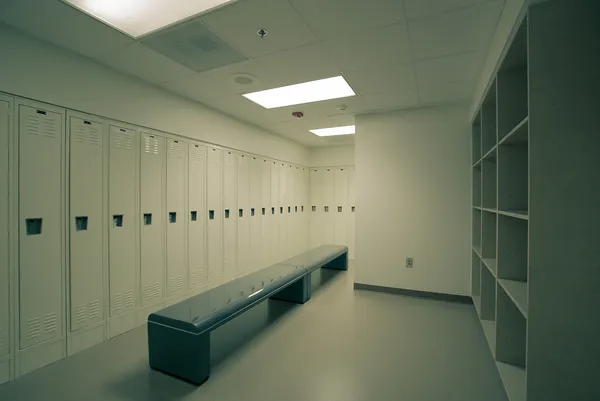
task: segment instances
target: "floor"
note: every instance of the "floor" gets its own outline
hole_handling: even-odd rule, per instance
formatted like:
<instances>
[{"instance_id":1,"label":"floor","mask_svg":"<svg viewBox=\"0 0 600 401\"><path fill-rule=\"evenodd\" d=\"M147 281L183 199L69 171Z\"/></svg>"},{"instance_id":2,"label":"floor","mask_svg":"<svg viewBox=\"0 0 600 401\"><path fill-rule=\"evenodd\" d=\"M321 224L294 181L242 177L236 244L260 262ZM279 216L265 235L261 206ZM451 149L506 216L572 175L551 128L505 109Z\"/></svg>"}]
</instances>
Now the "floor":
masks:
<instances>
[{"instance_id":1,"label":"floor","mask_svg":"<svg viewBox=\"0 0 600 401\"><path fill-rule=\"evenodd\" d=\"M453 303L353 290L352 272L324 272L323 281L309 302L301 306L278 301L265 301L243 320L234 320L214 332L212 351L213 367L210 379L199 387L149 369L147 365L147 351L145 326L130 332L0 387L0 401L9 401L275 401L507 401L506 397L483 333L472 305Z\"/></svg>"}]
</instances>

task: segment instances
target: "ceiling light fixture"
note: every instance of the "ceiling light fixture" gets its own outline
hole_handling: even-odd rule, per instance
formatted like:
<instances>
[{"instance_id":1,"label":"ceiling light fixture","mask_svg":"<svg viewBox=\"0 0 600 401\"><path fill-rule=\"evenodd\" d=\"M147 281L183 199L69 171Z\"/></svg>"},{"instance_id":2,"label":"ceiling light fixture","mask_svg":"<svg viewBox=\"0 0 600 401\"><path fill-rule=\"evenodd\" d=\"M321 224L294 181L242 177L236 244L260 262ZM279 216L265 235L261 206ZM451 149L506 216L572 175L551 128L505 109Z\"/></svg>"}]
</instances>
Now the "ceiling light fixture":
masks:
<instances>
[{"instance_id":1,"label":"ceiling light fixture","mask_svg":"<svg viewBox=\"0 0 600 401\"><path fill-rule=\"evenodd\" d=\"M251 93L245 94L243 96L267 109L310 103L327 100L353 96L357 95L342 76L335 77L324 79L293 85Z\"/></svg>"},{"instance_id":2,"label":"ceiling light fixture","mask_svg":"<svg viewBox=\"0 0 600 401\"><path fill-rule=\"evenodd\" d=\"M236 0L62 0L66 3L136 39L140 37L208 11Z\"/></svg>"},{"instance_id":3,"label":"ceiling light fixture","mask_svg":"<svg viewBox=\"0 0 600 401\"><path fill-rule=\"evenodd\" d=\"M309 130L314 134L322 137L329 136L348 135L355 134L355 125L350 125L348 126L344 126L328 128Z\"/></svg>"}]
</instances>

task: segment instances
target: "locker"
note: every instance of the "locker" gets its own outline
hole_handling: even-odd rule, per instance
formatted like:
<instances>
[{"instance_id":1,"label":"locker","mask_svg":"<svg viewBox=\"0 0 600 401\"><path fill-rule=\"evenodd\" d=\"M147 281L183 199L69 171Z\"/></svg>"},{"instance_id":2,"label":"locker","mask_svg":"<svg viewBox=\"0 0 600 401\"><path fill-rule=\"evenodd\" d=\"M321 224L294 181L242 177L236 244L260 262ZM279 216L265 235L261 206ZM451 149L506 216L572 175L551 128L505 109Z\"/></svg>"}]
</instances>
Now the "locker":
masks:
<instances>
[{"instance_id":1,"label":"locker","mask_svg":"<svg viewBox=\"0 0 600 401\"><path fill-rule=\"evenodd\" d=\"M249 218L250 222L250 270L256 270L260 268L262 249L261 226L261 196L262 186L261 181L262 169L261 160L253 156L250 160L250 183L249 187L250 207L250 214Z\"/></svg>"},{"instance_id":2,"label":"locker","mask_svg":"<svg viewBox=\"0 0 600 401\"><path fill-rule=\"evenodd\" d=\"M323 171L318 169L310 169L310 210L308 211L310 222L310 247L312 248L322 245L321 238L321 229L323 213L322 192L322 187Z\"/></svg>"},{"instance_id":3,"label":"locker","mask_svg":"<svg viewBox=\"0 0 600 401\"><path fill-rule=\"evenodd\" d=\"M334 170L334 205L333 209L334 231L334 244L339 245L347 245L348 227L348 208L347 204L348 200L348 170L343 168Z\"/></svg>"},{"instance_id":4,"label":"locker","mask_svg":"<svg viewBox=\"0 0 600 401\"><path fill-rule=\"evenodd\" d=\"M279 240L279 260L284 260L289 258L288 249L288 237L286 213L287 213L287 196L288 176L288 172L285 164L279 162L278 166L279 172L279 203L280 207L278 212Z\"/></svg>"},{"instance_id":5,"label":"locker","mask_svg":"<svg viewBox=\"0 0 600 401\"><path fill-rule=\"evenodd\" d=\"M206 244L206 174L206 148L198 144L190 144L189 151L189 206L190 214L188 228L188 244L189 266L190 288L197 288L206 284L208 275L207 269Z\"/></svg>"},{"instance_id":6,"label":"locker","mask_svg":"<svg viewBox=\"0 0 600 401\"><path fill-rule=\"evenodd\" d=\"M234 276L237 269L237 239L238 233L237 220L238 222L237 199L238 159L239 155L228 151L224 153L224 169L223 192L223 206L224 210L223 231L223 257L224 279L230 279Z\"/></svg>"},{"instance_id":7,"label":"locker","mask_svg":"<svg viewBox=\"0 0 600 401\"><path fill-rule=\"evenodd\" d=\"M115 317L134 310L136 295L135 287L136 281L136 267L137 257L135 229L136 231L136 224L135 212L136 208L136 151L138 147L138 138L135 130L110 125L109 165L109 281L110 303L110 317Z\"/></svg>"},{"instance_id":8,"label":"locker","mask_svg":"<svg viewBox=\"0 0 600 401\"><path fill-rule=\"evenodd\" d=\"M9 198L11 195L9 177L9 145L11 104L7 101L0 99L0 227L6 227L0 231L0 357L7 355L11 352L10 345L10 295L9 254L9 240L8 229L10 224L9 213ZM0 383L3 381L0 374Z\"/></svg>"},{"instance_id":9,"label":"locker","mask_svg":"<svg viewBox=\"0 0 600 401\"><path fill-rule=\"evenodd\" d=\"M71 116L69 120L70 146L70 214L69 218L70 230L70 330L74 332L82 328L93 326L104 321L105 314L104 287L103 235L104 231L103 204L103 170L105 131L103 123Z\"/></svg>"},{"instance_id":10,"label":"locker","mask_svg":"<svg viewBox=\"0 0 600 401\"><path fill-rule=\"evenodd\" d=\"M321 189L323 206L321 228L321 244L330 244L334 243L334 214L336 211L334 194L335 186L335 172L331 169L324 169L322 173L322 185Z\"/></svg>"},{"instance_id":11,"label":"locker","mask_svg":"<svg viewBox=\"0 0 600 401\"><path fill-rule=\"evenodd\" d=\"M348 226L348 238L349 258L354 260L355 250L355 218L356 208L355 210L356 196L355 169L353 166L348 169L348 203L349 209Z\"/></svg>"},{"instance_id":12,"label":"locker","mask_svg":"<svg viewBox=\"0 0 600 401\"><path fill-rule=\"evenodd\" d=\"M271 208L270 212L271 224L270 222L271 240L270 245L272 250L271 255L275 264L285 259L281 258L282 253L280 248L279 223L279 192L280 170L277 162L273 161L271 164Z\"/></svg>"},{"instance_id":13,"label":"locker","mask_svg":"<svg viewBox=\"0 0 600 401\"><path fill-rule=\"evenodd\" d=\"M271 205L271 164L269 160L263 159L261 161L261 214L261 232L262 238L261 240L262 246L260 267L262 268L275 263L271 243L272 234L271 229L271 215L269 214Z\"/></svg>"},{"instance_id":14,"label":"locker","mask_svg":"<svg viewBox=\"0 0 600 401\"><path fill-rule=\"evenodd\" d=\"M141 132L140 205L140 214L141 218L140 227L140 264L141 302L143 307L148 306L161 302L165 297L165 261L163 195L164 174L166 153L165 146L165 139L161 136L154 134Z\"/></svg>"},{"instance_id":15,"label":"locker","mask_svg":"<svg viewBox=\"0 0 600 401\"><path fill-rule=\"evenodd\" d=\"M223 263L222 230L222 218L223 214L222 207L222 185L223 181L222 150L210 146L207 150L207 216L208 220L207 229L208 281L214 283L222 279Z\"/></svg>"},{"instance_id":16,"label":"locker","mask_svg":"<svg viewBox=\"0 0 600 401\"><path fill-rule=\"evenodd\" d=\"M19 256L20 260L19 277L20 349L62 336L63 323L63 235L63 164L62 153L64 141L63 115L55 112L19 105Z\"/></svg>"},{"instance_id":17,"label":"locker","mask_svg":"<svg viewBox=\"0 0 600 401\"><path fill-rule=\"evenodd\" d=\"M187 218L186 201L187 197L188 149L188 142L167 138L167 205L166 228L167 238L166 242L167 270L167 297L171 297L185 292L188 287L188 273L186 236Z\"/></svg>"},{"instance_id":18,"label":"locker","mask_svg":"<svg viewBox=\"0 0 600 401\"><path fill-rule=\"evenodd\" d=\"M250 204L249 191L250 173L249 164L250 157L245 155L240 155L238 162L238 263L237 274L249 271L251 259L250 248Z\"/></svg>"},{"instance_id":19,"label":"locker","mask_svg":"<svg viewBox=\"0 0 600 401\"><path fill-rule=\"evenodd\" d=\"M308 249L310 245L310 223L309 219L310 213L310 173L309 169L303 168L303 198L301 210L303 221L303 238L304 250Z\"/></svg>"}]
</instances>

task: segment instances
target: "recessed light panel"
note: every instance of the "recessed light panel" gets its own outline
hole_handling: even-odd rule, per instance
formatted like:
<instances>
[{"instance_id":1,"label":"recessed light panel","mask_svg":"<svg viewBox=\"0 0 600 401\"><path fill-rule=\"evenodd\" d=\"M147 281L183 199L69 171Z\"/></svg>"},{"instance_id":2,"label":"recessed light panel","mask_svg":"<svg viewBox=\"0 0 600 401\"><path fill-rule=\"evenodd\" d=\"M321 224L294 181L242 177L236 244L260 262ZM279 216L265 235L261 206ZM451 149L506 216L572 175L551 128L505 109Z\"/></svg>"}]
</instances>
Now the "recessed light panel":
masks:
<instances>
[{"instance_id":1,"label":"recessed light panel","mask_svg":"<svg viewBox=\"0 0 600 401\"><path fill-rule=\"evenodd\" d=\"M251 93L245 94L243 96L267 109L303 104L345 97L355 96L355 93L342 76L335 77L293 85Z\"/></svg>"},{"instance_id":2,"label":"recessed light panel","mask_svg":"<svg viewBox=\"0 0 600 401\"><path fill-rule=\"evenodd\" d=\"M138 38L165 27L236 0L62 0L101 21L134 38Z\"/></svg>"},{"instance_id":3,"label":"recessed light panel","mask_svg":"<svg viewBox=\"0 0 600 401\"><path fill-rule=\"evenodd\" d=\"M328 136L348 135L355 134L355 125L350 125L348 126L344 126L329 128L311 130L309 131L315 134L315 135L323 137Z\"/></svg>"}]
</instances>

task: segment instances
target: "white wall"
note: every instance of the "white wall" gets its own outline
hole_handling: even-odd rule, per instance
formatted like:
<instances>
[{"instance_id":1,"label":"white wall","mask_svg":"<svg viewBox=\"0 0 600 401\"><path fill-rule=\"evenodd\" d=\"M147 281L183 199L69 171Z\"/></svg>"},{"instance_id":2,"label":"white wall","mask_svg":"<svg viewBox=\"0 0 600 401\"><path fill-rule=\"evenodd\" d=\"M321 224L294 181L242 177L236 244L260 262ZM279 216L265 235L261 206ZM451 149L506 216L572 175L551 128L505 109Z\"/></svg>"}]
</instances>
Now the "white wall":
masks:
<instances>
[{"instance_id":1,"label":"white wall","mask_svg":"<svg viewBox=\"0 0 600 401\"><path fill-rule=\"evenodd\" d=\"M470 125L468 121L468 104L452 106L357 116L356 153L357 198L356 205L356 264L355 281L359 283L432 292L469 295L470 253ZM405 268L405 257L414 257L414 269Z\"/></svg>"},{"instance_id":2,"label":"white wall","mask_svg":"<svg viewBox=\"0 0 600 401\"><path fill-rule=\"evenodd\" d=\"M354 145L342 145L340 146L333 146L314 148L310 151L309 167L327 167L350 166L354 165L355 153L355 149Z\"/></svg>"},{"instance_id":3,"label":"white wall","mask_svg":"<svg viewBox=\"0 0 600 401\"><path fill-rule=\"evenodd\" d=\"M0 24L0 91L46 102L60 106L147 127L273 158L303 165L308 165L309 149L288 139L246 124L179 96L104 66L92 60L39 40L4 24Z\"/></svg>"}]
</instances>

